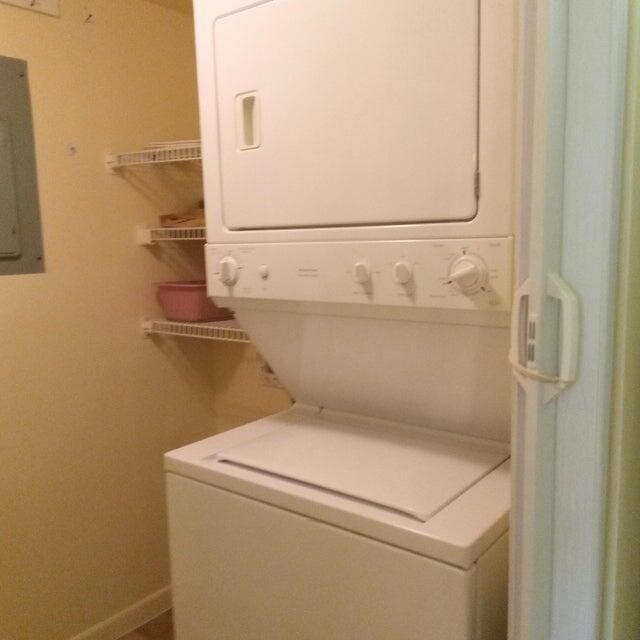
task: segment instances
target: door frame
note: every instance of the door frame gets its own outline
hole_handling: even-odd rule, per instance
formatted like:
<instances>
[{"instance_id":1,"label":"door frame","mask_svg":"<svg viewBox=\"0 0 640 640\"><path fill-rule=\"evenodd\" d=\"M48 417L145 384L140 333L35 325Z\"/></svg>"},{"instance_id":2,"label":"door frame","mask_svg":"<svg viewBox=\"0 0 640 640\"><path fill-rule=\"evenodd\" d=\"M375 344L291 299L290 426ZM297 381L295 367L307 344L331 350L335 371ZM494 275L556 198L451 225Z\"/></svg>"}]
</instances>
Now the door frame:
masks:
<instances>
[{"instance_id":1,"label":"door frame","mask_svg":"<svg viewBox=\"0 0 640 640\"><path fill-rule=\"evenodd\" d=\"M625 87L628 8L626 0L579 0L521 0L523 116L519 227L520 257L518 268L520 285L528 278L533 284L533 302L550 272L556 272L568 283L580 301L579 366L576 382L549 401L549 382L521 377L514 399L514 492L510 640L596 640L600 637L606 519L608 454L613 348L613 329ZM540 303L541 330L547 322L544 344L539 345L541 367L551 371L559 340L544 304Z\"/></svg>"}]
</instances>

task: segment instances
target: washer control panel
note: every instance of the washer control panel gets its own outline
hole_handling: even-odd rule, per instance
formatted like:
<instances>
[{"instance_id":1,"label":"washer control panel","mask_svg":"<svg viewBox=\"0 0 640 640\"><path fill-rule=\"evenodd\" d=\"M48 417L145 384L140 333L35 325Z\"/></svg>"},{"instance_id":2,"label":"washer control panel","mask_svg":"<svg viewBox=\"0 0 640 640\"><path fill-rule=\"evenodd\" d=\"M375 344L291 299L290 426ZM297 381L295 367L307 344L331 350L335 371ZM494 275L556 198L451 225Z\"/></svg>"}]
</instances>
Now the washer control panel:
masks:
<instances>
[{"instance_id":1,"label":"washer control panel","mask_svg":"<svg viewBox=\"0 0 640 640\"><path fill-rule=\"evenodd\" d=\"M473 310L510 310L512 290L512 238L491 238L485 239L401 241L238 244L206 245L208 292L214 297L337 303L356 303L374 305Z\"/></svg>"}]
</instances>

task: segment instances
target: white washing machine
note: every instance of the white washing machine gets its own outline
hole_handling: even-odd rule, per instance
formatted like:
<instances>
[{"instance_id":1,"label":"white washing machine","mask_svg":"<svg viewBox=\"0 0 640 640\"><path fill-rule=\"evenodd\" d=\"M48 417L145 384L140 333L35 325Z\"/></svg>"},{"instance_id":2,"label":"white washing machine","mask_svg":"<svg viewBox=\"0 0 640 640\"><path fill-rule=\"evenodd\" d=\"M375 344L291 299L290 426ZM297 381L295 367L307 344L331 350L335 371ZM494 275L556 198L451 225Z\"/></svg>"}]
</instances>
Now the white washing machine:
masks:
<instances>
[{"instance_id":1,"label":"white washing machine","mask_svg":"<svg viewBox=\"0 0 640 640\"><path fill-rule=\"evenodd\" d=\"M209 294L234 312L297 403L292 409L170 453L166 459L175 619L178 640L364 640L499 640L506 637L509 491L510 383L508 361L513 236L515 27L514 3L508 1L364 0L195 0L195 12L208 234L206 251Z\"/></svg>"},{"instance_id":2,"label":"white washing machine","mask_svg":"<svg viewBox=\"0 0 640 640\"><path fill-rule=\"evenodd\" d=\"M179 640L279 640L283 639L454 640L506 638L509 492L508 446L439 432L297 405L291 410L184 448L167 456L167 462L176 627Z\"/></svg>"}]
</instances>

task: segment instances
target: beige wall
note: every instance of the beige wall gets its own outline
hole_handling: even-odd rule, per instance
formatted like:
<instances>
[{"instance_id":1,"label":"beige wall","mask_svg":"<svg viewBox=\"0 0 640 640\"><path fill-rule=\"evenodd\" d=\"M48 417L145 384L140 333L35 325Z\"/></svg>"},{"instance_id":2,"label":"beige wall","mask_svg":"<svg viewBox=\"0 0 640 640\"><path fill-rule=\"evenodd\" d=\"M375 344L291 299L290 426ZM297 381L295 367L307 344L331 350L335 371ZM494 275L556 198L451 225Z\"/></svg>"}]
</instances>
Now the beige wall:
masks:
<instances>
[{"instance_id":1,"label":"beige wall","mask_svg":"<svg viewBox=\"0 0 640 640\"><path fill-rule=\"evenodd\" d=\"M59 640L72 638L169 584L161 453L212 432L284 407L286 396L261 384L255 353L249 346L141 338L138 327L141 316L156 313L151 282L197 272L201 256L169 248L153 251L134 245L133 227L192 200L199 190L198 168L137 169L124 178L107 174L101 162L105 150L127 150L153 140L190 138L198 136L191 16L180 2L135 0L63 0L61 20L0 4L0 54L29 61L46 261L46 274L0 277L0 354L4 368L0 384L0 629L12 640ZM66 153L68 143L78 147L75 157Z\"/></svg>"}]
</instances>

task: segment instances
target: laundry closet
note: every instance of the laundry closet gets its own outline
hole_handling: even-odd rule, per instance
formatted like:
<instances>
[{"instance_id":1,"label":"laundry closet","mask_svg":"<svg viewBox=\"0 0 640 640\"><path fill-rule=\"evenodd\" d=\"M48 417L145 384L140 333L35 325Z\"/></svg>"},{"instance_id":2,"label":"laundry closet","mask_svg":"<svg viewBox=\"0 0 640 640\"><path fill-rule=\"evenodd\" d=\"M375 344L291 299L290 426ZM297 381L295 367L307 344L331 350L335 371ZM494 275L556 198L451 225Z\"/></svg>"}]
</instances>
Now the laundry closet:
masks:
<instances>
[{"instance_id":1,"label":"laundry closet","mask_svg":"<svg viewBox=\"0 0 640 640\"><path fill-rule=\"evenodd\" d=\"M0 352L8 366L0 391L0 521L0 640L612 640L628 640L624 585L633 575L630 497L633 493L629 339L633 172L633 114L634 79L625 80L628 52L638 49L640 19L621 0L556 3L540 0L455 0L0 0Z\"/></svg>"}]
</instances>

